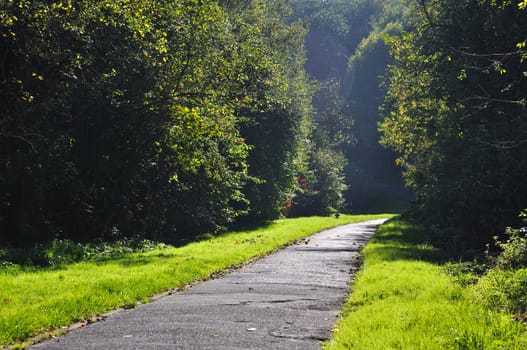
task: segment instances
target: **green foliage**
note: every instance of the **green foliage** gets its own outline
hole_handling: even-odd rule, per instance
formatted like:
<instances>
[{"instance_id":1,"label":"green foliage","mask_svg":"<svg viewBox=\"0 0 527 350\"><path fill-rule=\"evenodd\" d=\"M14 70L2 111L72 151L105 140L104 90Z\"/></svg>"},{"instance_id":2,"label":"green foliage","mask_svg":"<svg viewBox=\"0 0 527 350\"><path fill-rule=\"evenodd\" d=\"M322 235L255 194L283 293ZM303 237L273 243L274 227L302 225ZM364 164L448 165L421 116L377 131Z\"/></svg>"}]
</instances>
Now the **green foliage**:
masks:
<instances>
[{"instance_id":1,"label":"green foliage","mask_svg":"<svg viewBox=\"0 0 527 350\"><path fill-rule=\"evenodd\" d=\"M412 198L411 191L405 191L401 176L401 172L394 163L396 156L393 152L385 149L379 144L380 135L378 129L380 117L379 109L386 94L386 87L382 85L388 64L392 62L384 39L386 35L399 33L402 26L400 22L402 9L394 6L391 1L387 1L372 18L372 28L368 35L363 38L349 59L348 74L349 95L348 100L349 112L355 119L353 130L357 140L355 147L350 152L350 161L346 172L349 178L350 186L349 194L356 210L370 210L375 207L379 197L391 197L402 203L409 202Z\"/></svg>"},{"instance_id":2,"label":"green foliage","mask_svg":"<svg viewBox=\"0 0 527 350\"><path fill-rule=\"evenodd\" d=\"M4 145L3 180L4 193L2 220L7 241L44 240L53 235L81 239L88 236L86 228L108 238L116 232L156 235L167 231L166 223L171 211L183 212L193 221L208 214L215 220L224 221L232 217L228 203L236 198L246 171L243 162L246 155L236 130L232 109L221 100L208 97L220 83L209 78L220 76L225 68L221 42L227 40L220 8L208 2L196 8L192 2L156 3L125 1L118 5L111 1L82 1L65 5L42 2L8 2L5 11L18 20L2 28L5 57L2 95L8 102L3 113L2 141ZM197 205L178 201L192 187L203 200ZM183 128L192 141L182 138L174 131ZM207 143L194 143L196 139L207 139ZM180 221L168 230L186 224ZM183 185L174 179L186 178ZM20 98L11 95L19 90ZM202 223L210 228L210 221Z\"/></svg>"},{"instance_id":3,"label":"green foliage","mask_svg":"<svg viewBox=\"0 0 527 350\"><path fill-rule=\"evenodd\" d=\"M514 214L524 207L525 182L520 180L527 169L527 153L525 128L527 79L524 75L525 68L524 51L519 43L526 38L525 13L513 1L482 2L473 0L455 1L412 1L405 17L407 31L387 40L396 61L390 68L388 95L385 106L386 118L381 125L383 143L401 154L398 163L404 168L406 183L416 191L418 214L437 225L458 228L463 234L462 240L467 246L478 247L490 241L491 237L507 225L517 222Z\"/></svg>"},{"instance_id":4,"label":"green foliage","mask_svg":"<svg viewBox=\"0 0 527 350\"><path fill-rule=\"evenodd\" d=\"M340 212L344 207L345 202L343 194L347 187L345 183L344 170L347 161L345 155L352 143L351 126L351 121L344 116L343 111L344 100L339 95L340 84L335 79L320 85L314 96L313 101L315 112L310 126L311 130L308 141L304 147L305 156L296 176L297 188L291 196L291 205L287 210L287 215L291 216L316 215L327 215L333 213Z\"/></svg>"},{"instance_id":5,"label":"green foliage","mask_svg":"<svg viewBox=\"0 0 527 350\"><path fill-rule=\"evenodd\" d=\"M492 270L480 279L474 287L476 301L488 309L514 314L518 320L524 320L527 315L527 268L519 268L514 270L497 268Z\"/></svg>"},{"instance_id":6,"label":"green foliage","mask_svg":"<svg viewBox=\"0 0 527 350\"><path fill-rule=\"evenodd\" d=\"M455 282L465 287L476 284L481 276L486 272L487 268L486 264L477 263L477 261L469 262L465 262L461 261L459 262L449 262L445 263L444 267L447 272L452 278Z\"/></svg>"},{"instance_id":7,"label":"green foliage","mask_svg":"<svg viewBox=\"0 0 527 350\"><path fill-rule=\"evenodd\" d=\"M376 1L364 0L335 0L321 1L289 0L295 11L295 16L310 22L310 31L308 35L306 44L308 52L308 59L306 65L306 70L320 81L326 81L333 78L341 79L347 75L347 60L359 43L371 31L370 22L371 16L380 9L380 3Z\"/></svg>"},{"instance_id":8,"label":"green foliage","mask_svg":"<svg viewBox=\"0 0 527 350\"><path fill-rule=\"evenodd\" d=\"M384 74L389 57L387 49L382 40L382 32L392 31L401 6L398 1L379 1L363 0L297 1L290 1L294 10L294 16L303 19L309 23L309 32L306 38L307 59L306 70L319 81L320 88L313 101L315 109L313 149L329 148L328 153L334 152L339 153L337 158L343 160L335 168L348 190L343 192L342 198L346 200L345 210L365 210L373 208L379 197L399 197L397 201L407 201L410 194L404 191L399 169L393 165L394 155L378 145L379 135L377 129L378 109L385 91L379 87L381 81L379 76ZM313 194L301 192L295 194L296 201L313 198ZM298 175L313 183L309 177L315 172L311 169ZM309 206L309 203L298 203L302 206ZM334 203L333 208L340 206Z\"/></svg>"},{"instance_id":9,"label":"green foliage","mask_svg":"<svg viewBox=\"0 0 527 350\"><path fill-rule=\"evenodd\" d=\"M342 211L344 204L343 192L346 188L343 176L343 165L345 162L342 155L334 151L322 148L312 152L309 161L309 172L306 177L297 176L299 188L294 194L292 198L292 205L287 214L292 217L298 216L319 215L326 215L338 213Z\"/></svg>"},{"instance_id":10,"label":"green foliage","mask_svg":"<svg viewBox=\"0 0 527 350\"><path fill-rule=\"evenodd\" d=\"M331 1L289 1L294 10L294 17L309 23L309 31L306 38L307 59L305 64L307 72L317 80L317 90L313 99L313 120L309 138L304 147L305 151L304 161L297 172L297 177L300 182L296 189L291 195L291 206L288 210L288 215L325 214L346 209L344 193L350 183L345 170L349 160L350 149L354 140L352 122L346 97L348 87L343 84L346 78L348 57L369 27L368 21L376 6L370 1L347 1L333 0ZM310 184L306 189L304 182Z\"/></svg>"},{"instance_id":11,"label":"green foliage","mask_svg":"<svg viewBox=\"0 0 527 350\"><path fill-rule=\"evenodd\" d=\"M278 218L281 214L288 195L294 188L294 175L298 171L301 146L301 142L305 139L310 116L312 90L303 68L304 61L303 42L306 31L300 23L287 24L290 12L284 1L267 2L269 1L253 1L248 4L230 4L237 10L232 13L231 20L238 29L237 36L244 45L246 59L244 72L248 77L242 91L250 96L252 103L238 109L237 113L242 117L241 134L250 148L247 160L249 173L252 179L242 190L251 204L247 216L240 220L249 221L265 221ZM268 13L275 13L276 17L269 16ZM260 34L255 37L254 32Z\"/></svg>"},{"instance_id":12,"label":"green foliage","mask_svg":"<svg viewBox=\"0 0 527 350\"><path fill-rule=\"evenodd\" d=\"M497 265L502 268L509 269L527 268L527 234L526 229L517 229L507 228L506 231L507 239L505 242L497 241L497 246L502 249L502 251L497 258Z\"/></svg>"},{"instance_id":13,"label":"green foliage","mask_svg":"<svg viewBox=\"0 0 527 350\"><path fill-rule=\"evenodd\" d=\"M16 248L4 248L0 250L0 262L5 267L12 267L16 266L27 267L59 267L65 264L70 264L83 261L100 261L120 257L126 254L134 253L147 252L156 249L164 249L170 247L162 243L157 243L149 240L136 238L138 239L122 239L109 242L95 242L83 244L66 239L56 239L49 243L44 244L40 243L32 247Z\"/></svg>"},{"instance_id":14,"label":"green foliage","mask_svg":"<svg viewBox=\"0 0 527 350\"><path fill-rule=\"evenodd\" d=\"M274 218L292 187L302 125L309 116L310 92L303 70L302 43L305 29L299 24L288 24L289 9L281 2L249 1L130 1L90 0L59 2L18 0L2 2L0 6L0 97L2 104L0 117L0 244L29 245L36 241L50 241L57 236L61 239L88 240L98 237L114 239L126 236L139 236L156 239L176 240L203 230L219 230L250 210L260 219Z\"/></svg>"},{"instance_id":15,"label":"green foliage","mask_svg":"<svg viewBox=\"0 0 527 350\"><path fill-rule=\"evenodd\" d=\"M496 246L500 249L500 253L495 257L491 255L489 261L495 265L489 272L482 277L474 287L477 300L486 307L493 310L501 310L516 315L517 319L523 321L527 315L527 233L525 228L515 229L508 227L505 233L507 240L501 241L495 236ZM525 222L525 210L519 215L523 222Z\"/></svg>"},{"instance_id":16,"label":"green foliage","mask_svg":"<svg viewBox=\"0 0 527 350\"><path fill-rule=\"evenodd\" d=\"M482 263L475 262L458 262L445 265L446 269L456 282L464 286L470 286L474 301L489 310L496 312L501 312L514 315L515 319L522 322L526 319L527 311L527 239L525 235L525 229L518 229L506 228L507 239L504 243L495 236L496 246L501 250L497 256L487 254L486 261ZM525 211L519 216L525 221Z\"/></svg>"}]
</instances>

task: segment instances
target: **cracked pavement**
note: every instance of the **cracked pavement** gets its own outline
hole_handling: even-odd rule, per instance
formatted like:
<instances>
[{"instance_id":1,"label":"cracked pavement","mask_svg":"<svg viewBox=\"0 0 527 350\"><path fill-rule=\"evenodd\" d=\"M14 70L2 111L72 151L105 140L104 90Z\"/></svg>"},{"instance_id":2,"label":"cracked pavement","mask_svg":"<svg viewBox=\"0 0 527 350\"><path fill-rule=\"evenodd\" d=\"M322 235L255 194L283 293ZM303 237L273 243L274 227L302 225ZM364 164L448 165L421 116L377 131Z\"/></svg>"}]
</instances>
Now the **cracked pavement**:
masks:
<instances>
[{"instance_id":1,"label":"cracked pavement","mask_svg":"<svg viewBox=\"0 0 527 350\"><path fill-rule=\"evenodd\" d=\"M355 224L350 224L321 232L222 277L201 283L185 291L161 298L152 303L141 305L134 309L115 313L104 320L73 331L63 336L35 345L31 349L51 350L68 349L211 349L219 350L234 349L297 349L301 350L320 349L320 341L329 339L334 324L348 294L350 281L358 266L358 252L384 220L376 220Z\"/></svg>"}]
</instances>

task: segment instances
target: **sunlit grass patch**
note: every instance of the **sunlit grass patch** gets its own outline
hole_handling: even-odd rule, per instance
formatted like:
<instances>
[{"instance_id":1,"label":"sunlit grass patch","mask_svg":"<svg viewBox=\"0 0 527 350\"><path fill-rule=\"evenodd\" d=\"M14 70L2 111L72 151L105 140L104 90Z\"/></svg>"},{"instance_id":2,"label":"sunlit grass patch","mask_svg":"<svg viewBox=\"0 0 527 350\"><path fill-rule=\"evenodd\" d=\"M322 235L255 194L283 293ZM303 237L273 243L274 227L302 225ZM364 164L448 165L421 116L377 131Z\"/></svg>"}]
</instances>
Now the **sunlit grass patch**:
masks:
<instances>
[{"instance_id":1,"label":"sunlit grass patch","mask_svg":"<svg viewBox=\"0 0 527 350\"><path fill-rule=\"evenodd\" d=\"M221 271L255 257L262 256L290 242L327 228L349 223L381 218L391 215L343 215L338 219L331 217L317 217L279 220L266 227L254 230L233 232L177 248L155 250L145 253L126 254L118 258L64 265L49 269L12 267L0 268L0 345L4 345L25 339L42 331L56 329L99 313L122 307L133 307L138 302L148 301L149 297L164 291L183 286L197 280L209 278L213 273Z\"/></svg>"},{"instance_id":2,"label":"sunlit grass patch","mask_svg":"<svg viewBox=\"0 0 527 350\"><path fill-rule=\"evenodd\" d=\"M471 286L464 286L454 281L440 264L442 253L424 242L424 232L419 227L411 225L401 220L393 220L383 226L366 247L363 252L363 266L355 282L342 319L338 323L333 338L325 345L325 349L471 349L527 349L527 339L525 335L525 326L513 320L512 315L490 310L477 303Z\"/></svg>"}]
</instances>

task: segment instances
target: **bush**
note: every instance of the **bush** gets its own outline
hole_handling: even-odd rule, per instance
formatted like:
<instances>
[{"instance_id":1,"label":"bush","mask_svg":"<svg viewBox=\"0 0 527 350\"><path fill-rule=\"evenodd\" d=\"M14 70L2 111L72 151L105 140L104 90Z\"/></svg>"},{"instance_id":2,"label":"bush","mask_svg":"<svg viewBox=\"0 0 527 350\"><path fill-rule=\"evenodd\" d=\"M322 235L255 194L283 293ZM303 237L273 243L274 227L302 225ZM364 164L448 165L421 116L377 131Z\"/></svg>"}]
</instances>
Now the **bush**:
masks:
<instances>
[{"instance_id":1,"label":"bush","mask_svg":"<svg viewBox=\"0 0 527 350\"><path fill-rule=\"evenodd\" d=\"M49 246L45 250L46 261L50 265L58 265L77 262L81 261L85 258L87 249L88 246L84 246L80 243L76 243L70 240L62 240L56 239L51 242Z\"/></svg>"},{"instance_id":2,"label":"bush","mask_svg":"<svg viewBox=\"0 0 527 350\"><path fill-rule=\"evenodd\" d=\"M527 295L527 268L522 268L517 270L503 269L498 268L490 271L487 275L483 276L480 280L474 287L477 302L481 303L489 309L498 310L514 314L520 319L524 319L527 311L527 305L526 301Z\"/></svg>"},{"instance_id":3,"label":"bush","mask_svg":"<svg viewBox=\"0 0 527 350\"><path fill-rule=\"evenodd\" d=\"M476 300L491 309L503 311L515 314L518 319L524 320L527 314L527 228L515 229L509 227L505 229L505 234L508 238L503 242L495 238L496 246L501 249L501 253L494 258L489 258L495 263L495 267L482 277L474 287ZM527 212L523 211L519 218L525 219Z\"/></svg>"},{"instance_id":4,"label":"bush","mask_svg":"<svg viewBox=\"0 0 527 350\"><path fill-rule=\"evenodd\" d=\"M82 244L69 240L56 239L48 244L36 244L32 247L26 248L4 248L0 249L0 267L7 268L11 268L16 265L39 267L59 266L65 264L69 264L84 261L104 260L110 258L115 258L126 254L140 252L145 252L157 249L163 249L171 247L163 243L158 243L150 240L132 239L123 238L112 242L103 242Z\"/></svg>"},{"instance_id":5,"label":"bush","mask_svg":"<svg viewBox=\"0 0 527 350\"><path fill-rule=\"evenodd\" d=\"M497 258L497 264L499 267L513 269L523 268L527 267L527 228L517 229L507 228L506 231L508 238L504 243L496 239L496 245L500 247L503 251Z\"/></svg>"},{"instance_id":6,"label":"bush","mask_svg":"<svg viewBox=\"0 0 527 350\"><path fill-rule=\"evenodd\" d=\"M447 262L444 266L445 270L456 282L465 287L467 286L476 284L479 280L482 275L488 271L487 265L479 262L475 259L474 261L452 263L454 262Z\"/></svg>"}]
</instances>

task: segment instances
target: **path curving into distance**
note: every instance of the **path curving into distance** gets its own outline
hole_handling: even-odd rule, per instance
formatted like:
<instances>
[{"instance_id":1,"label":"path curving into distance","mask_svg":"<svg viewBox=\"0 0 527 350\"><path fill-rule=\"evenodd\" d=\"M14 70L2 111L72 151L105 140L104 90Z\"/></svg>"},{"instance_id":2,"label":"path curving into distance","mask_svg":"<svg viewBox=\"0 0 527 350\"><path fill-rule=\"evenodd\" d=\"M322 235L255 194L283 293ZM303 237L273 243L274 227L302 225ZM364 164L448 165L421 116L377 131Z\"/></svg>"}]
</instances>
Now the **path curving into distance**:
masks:
<instances>
[{"instance_id":1,"label":"path curving into distance","mask_svg":"<svg viewBox=\"0 0 527 350\"><path fill-rule=\"evenodd\" d=\"M187 290L132 309L117 313L100 322L88 325L58 338L35 345L31 349L49 350L126 349L212 349L216 350L239 349L305 350L320 349L320 341L328 339L349 291L349 283L358 266L358 254L361 247L369 240L384 219L354 224L350 224L321 232L220 278L201 283Z\"/></svg>"}]
</instances>

